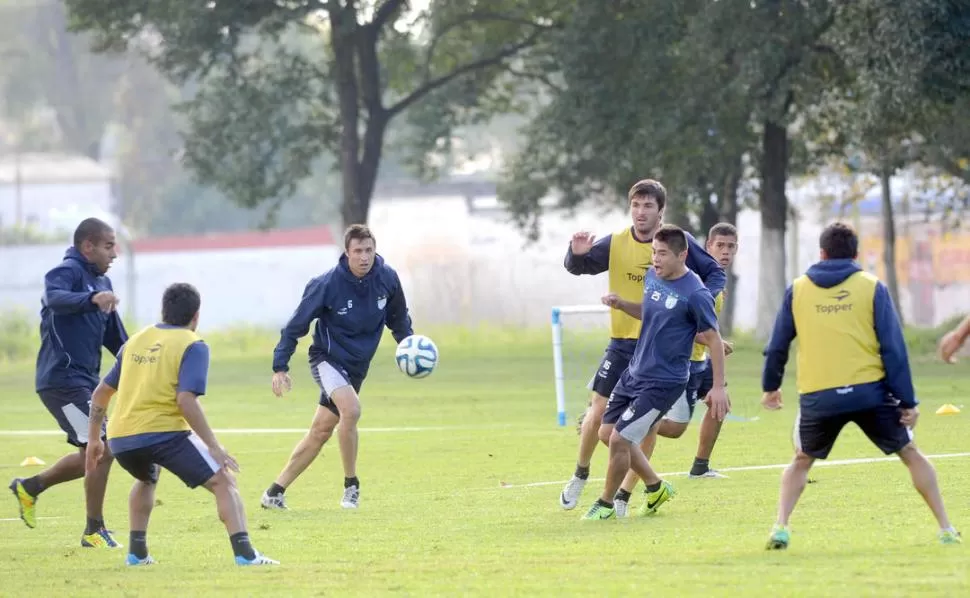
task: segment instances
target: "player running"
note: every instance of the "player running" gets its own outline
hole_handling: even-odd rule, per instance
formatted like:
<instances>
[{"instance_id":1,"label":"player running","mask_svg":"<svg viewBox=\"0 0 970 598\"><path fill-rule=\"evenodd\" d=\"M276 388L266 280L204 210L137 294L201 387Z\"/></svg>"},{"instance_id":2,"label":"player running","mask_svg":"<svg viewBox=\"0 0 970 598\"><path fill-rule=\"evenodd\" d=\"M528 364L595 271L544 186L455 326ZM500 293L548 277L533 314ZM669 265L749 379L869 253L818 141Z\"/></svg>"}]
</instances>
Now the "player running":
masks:
<instances>
[{"instance_id":1,"label":"player running","mask_svg":"<svg viewBox=\"0 0 970 598\"><path fill-rule=\"evenodd\" d=\"M610 457L603 493L582 518L590 520L608 519L615 516L614 497L624 475L631 469L643 479L647 487L646 497L639 515L650 515L674 495L674 486L658 477L639 446L643 439L685 392L689 376L691 354L696 339L710 347L714 383L708 395L713 416L722 420L730 407L724 384L724 348L718 331L713 297L697 275L687 268L688 235L679 228L669 224L661 227L653 237L653 267L647 271L640 302L627 301L615 294L605 295L603 303L641 320L641 330L630 364L623 372L609 399L599 437L609 444Z\"/></svg>"},{"instance_id":2,"label":"player running","mask_svg":"<svg viewBox=\"0 0 970 598\"><path fill-rule=\"evenodd\" d=\"M197 398L206 392L209 357L208 347L195 331L199 322L200 295L192 285L177 283L166 288L162 300L162 322L141 330L126 343L112 369L94 391L88 433L91 438L86 457L87 475L95 474L106 448L99 435L111 398L117 392L118 400L107 430L107 442L118 463L136 479L129 496L130 537L127 563L130 567L156 564L148 551L146 535L149 521L155 502L155 491L161 468L168 470L191 488L202 486L214 494L220 518L226 526L237 565L275 565L279 563L261 555L251 546L243 503L230 470L238 471L238 464L217 441Z\"/></svg>"},{"instance_id":3,"label":"player running","mask_svg":"<svg viewBox=\"0 0 970 598\"><path fill-rule=\"evenodd\" d=\"M648 459L652 458L658 435L668 438L680 438L686 430L693 416L695 405L698 400L704 401L713 386L713 372L708 354L707 347L696 342L691 356L690 373L686 392L644 439L641 448ZM701 424L697 455L689 472L689 478L721 478L727 477L709 467L709 460L724 421L714 417L704 417ZM736 228L728 223L718 223L711 228L707 236L706 249L727 272L731 267L738 248L738 237ZM631 469L614 498L614 506L617 517L627 517L630 497L640 478ZM720 317L725 296L723 292L715 298L715 313ZM731 354L732 345L724 340L725 354Z\"/></svg>"},{"instance_id":4,"label":"player running","mask_svg":"<svg viewBox=\"0 0 970 598\"><path fill-rule=\"evenodd\" d=\"M808 473L816 459L826 459L845 424L853 421L873 443L886 454L897 454L909 470L914 485L930 508L940 526L939 539L944 544L961 543L960 534L950 525L937 482L936 470L913 443L913 430L919 414L906 347L896 310L886 287L875 276L863 271L857 263L858 237L851 227L840 223L829 225L820 236L820 260L788 287L767 347L762 380L764 407L774 410L782 407L780 388L792 341L798 336L797 379L799 406L794 432L795 458L783 473L777 520L767 543L767 549L787 549L790 540L789 518L807 482Z\"/></svg>"},{"instance_id":5,"label":"player running","mask_svg":"<svg viewBox=\"0 0 970 598\"><path fill-rule=\"evenodd\" d=\"M115 233L107 223L93 217L80 222L74 233L73 246L68 249L62 263L45 274L40 327L41 342L36 365L36 390L44 405L67 436L67 442L78 449L63 457L49 468L30 478L13 480L9 487L17 499L21 518L30 529L36 527L36 503L41 493L56 485L84 477L87 522L81 538L81 546L114 548L119 546L105 526L103 508L107 482L112 460L108 453L96 469L85 477L85 451L89 441L88 423L91 394L99 382L103 346L115 355L127 339L127 333L116 308L119 302L106 273L117 256Z\"/></svg>"},{"instance_id":6,"label":"player running","mask_svg":"<svg viewBox=\"0 0 970 598\"><path fill-rule=\"evenodd\" d=\"M321 390L319 404L308 432L295 448L278 478L263 494L261 503L264 508L275 509L286 508L284 492L315 459L340 421L339 442L345 477L341 507L350 509L359 507L360 484L357 474L358 435L357 426L361 410L358 394L380 342L385 324L398 343L414 333L399 275L376 252L376 240L367 226L357 224L349 227L345 234L345 251L335 268L309 282L299 305L281 333L281 338L274 352L272 388L277 397L291 387L288 364L300 339L308 333L311 323L317 320L309 355L311 373Z\"/></svg>"},{"instance_id":7,"label":"player running","mask_svg":"<svg viewBox=\"0 0 970 598\"><path fill-rule=\"evenodd\" d=\"M653 251L651 243L662 222L667 196L665 189L657 180L645 179L634 184L628 193L632 226L595 241L588 232L580 232L573 235L565 260L565 269L575 275L609 273L609 292L629 301L638 303L642 297L644 273L650 267ZM608 397L628 364L637 341L641 325L638 319L618 310L612 310L610 317L611 338L601 362L589 385L591 392L590 406L581 421L579 450L575 472L560 494L559 501L562 508L568 510L576 507L588 479L590 463L598 441L598 434ZM720 294L726 283L725 271L688 233L687 266L698 274L714 295Z\"/></svg>"}]
</instances>

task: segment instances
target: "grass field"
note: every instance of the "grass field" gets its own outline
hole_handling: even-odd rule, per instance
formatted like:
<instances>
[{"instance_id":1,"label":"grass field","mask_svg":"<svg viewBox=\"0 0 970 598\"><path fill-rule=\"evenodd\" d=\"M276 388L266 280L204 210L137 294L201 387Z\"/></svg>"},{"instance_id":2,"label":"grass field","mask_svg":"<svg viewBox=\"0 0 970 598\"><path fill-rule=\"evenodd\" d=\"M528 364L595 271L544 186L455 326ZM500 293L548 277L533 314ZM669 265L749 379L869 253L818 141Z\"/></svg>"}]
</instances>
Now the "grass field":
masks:
<instances>
[{"instance_id":1,"label":"grass field","mask_svg":"<svg viewBox=\"0 0 970 598\"><path fill-rule=\"evenodd\" d=\"M79 548L84 511L81 482L54 487L38 503L39 526L31 531L20 523L12 496L0 501L0 594L5 595L252 595L617 595L622 594L832 596L970 595L965 547L937 545L933 519L911 486L906 471L895 461L818 467L794 516L792 547L785 553L767 553L763 546L774 517L781 466L735 471L725 480L688 480L684 474L696 449L697 423L679 440L661 440L654 463L675 485L680 493L653 518L587 523L578 519L600 491L606 450L596 452L591 482L578 509L564 513L557 504L558 493L574 467L577 438L573 424L600 342L569 353L571 426L556 427L548 333L491 334L471 332L433 334L443 355L439 370L426 380L408 381L393 366L390 343L386 339L364 388L360 462L361 508L354 513L339 509L342 475L335 441L287 493L290 512L266 512L259 508L260 493L274 479L301 433L315 408L316 390L305 367L305 347L294 358L294 391L280 400L269 393L271 336L213 341L213 362L205 408L222 441L243 466L238 481L247 504L254 545L283 564L277 568L243 569L232 566L231 551L211 498L163 473L148 541L159 566L133 570L123 567L124 553ZM952 456L934 459L951 517L958 528L970 529L968 457L951 455L968 451L966 414L944 417L932 414L945 401L961 405L970 381L964 366L946 366L915 358L922 417L915 437L926 454ZM753 421L727 423L712 461L716 467L774 466L790 460L795 399L791 375L786 383L786 408L779 412L758 411L760 355L754 346L742 349L729 359L730 390L737 414ZM32 363L0 365L0 472L3 482L38 471L18 464L31 454L51 463L69 449L33 391ZM110 481L106 510L108 525L126 545L128 473L116 467ZM854 427L841 436L832 460L882 458ZM53 433L13 435L12 430L47 430Z\"/></svg>"}]
</instances>

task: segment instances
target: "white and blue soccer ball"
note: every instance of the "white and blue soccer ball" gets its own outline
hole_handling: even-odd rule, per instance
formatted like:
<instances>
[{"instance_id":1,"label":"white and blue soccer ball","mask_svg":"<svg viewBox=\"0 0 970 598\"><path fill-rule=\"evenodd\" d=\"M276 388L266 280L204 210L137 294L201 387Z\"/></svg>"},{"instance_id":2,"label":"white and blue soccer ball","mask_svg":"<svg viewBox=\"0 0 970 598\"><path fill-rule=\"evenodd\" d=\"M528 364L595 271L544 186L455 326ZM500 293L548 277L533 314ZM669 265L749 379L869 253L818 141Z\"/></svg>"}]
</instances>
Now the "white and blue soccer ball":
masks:
<instances>
[{"instance_id":1,"label":"white and blue soccer ball","mask_svg":"<svg viewBox=\"0 0 970 598\"><path fill-rule=\"evenodd\" d=\"M438 350L434 342L427 336L415 334L402 340L397 347L395 357L399 369L410 378L423 378L429 376L434 370L438 361Z\"/></svg>"}]
</instances>

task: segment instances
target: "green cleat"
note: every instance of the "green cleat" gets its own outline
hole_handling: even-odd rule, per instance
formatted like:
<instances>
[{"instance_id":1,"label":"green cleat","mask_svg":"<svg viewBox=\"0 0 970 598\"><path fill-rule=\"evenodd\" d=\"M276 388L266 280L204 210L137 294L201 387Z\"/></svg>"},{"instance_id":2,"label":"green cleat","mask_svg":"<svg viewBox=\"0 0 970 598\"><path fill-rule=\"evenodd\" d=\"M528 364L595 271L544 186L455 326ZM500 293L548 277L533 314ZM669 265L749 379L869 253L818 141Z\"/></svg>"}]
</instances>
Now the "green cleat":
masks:
<instances>
[{"instance_id":1,"label":"green cleat","mask_svg":"<svg viewBox=\"0 0 970 598\"><path fill-rule=\"evenodd\" d=\"M660 506L674 497L676 493L675 488L668 482L662 479L660 489L654 492L645 492L645 499L643 503L639 508L638 515L642 517L655 514Z\"/></svg>"},{"instance_id":2,"label":"green cleat","mask_svg":"<svg viewBox=\"0 0 970 598\"><path fill-rule=\"evenodd\" d=\"M29 528L36 528L36 515L35 511L36 497L32 496L25 490L22 479L18 478L12 481L9 488L17 499L19 507L20 517Z\"/></svg>"},{"instance_id":3,"label":"green cleat","mask_svg":"<svg viewBox=\"0 0 970 598\"><path fill-rule=\"evenodd\" d=\"M790 539L790 535L789 531L786 527L775 525L770 536L766 546L766 550L782 550L787 549Z\"/></svg>"},{"instance_id":4,"label":"green cleat","mask_svg":"<svg viewBox=\"0 0 970 598\"><path fill-rule=\"evenodd\" d=\"M598 499L581 519L584 520L607 520L615 517L615 512L614 508L603 505Z\"/></svg>"},{"instance_id":5,"label":"green cleat","mask_svg":"<svg viewBox=\"0 0 970 598\"><path fill-rule=\"evenodd\" d=\"M952 528L945 530L941 530L938 537L941 544L962 544L962 539L960 533L956 530Z\"/></svg>"}]
</instances>

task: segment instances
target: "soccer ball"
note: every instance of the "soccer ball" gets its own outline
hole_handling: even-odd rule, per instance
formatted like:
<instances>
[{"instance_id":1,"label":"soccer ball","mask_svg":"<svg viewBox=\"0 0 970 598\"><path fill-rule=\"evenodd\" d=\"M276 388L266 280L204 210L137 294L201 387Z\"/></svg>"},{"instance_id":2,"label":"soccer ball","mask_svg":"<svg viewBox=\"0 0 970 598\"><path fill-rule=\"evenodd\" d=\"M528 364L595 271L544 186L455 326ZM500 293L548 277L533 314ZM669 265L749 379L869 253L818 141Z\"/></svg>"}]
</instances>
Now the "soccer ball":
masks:
<instances>
[{"instance_id":1,"label":"soccer ball","mask_svg":"<svg viewBox=\"0 0 970 598\"><path fill-rule=\"evenodd\" d=\"M438 360L438 349L432 340L425 336L416 334L403 339L397 347L395 357L398 367L403 373L412 378L423 378L429 376L435 368Z\"/></svg>"}]
</instances>

